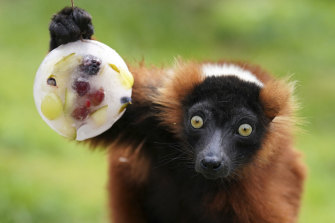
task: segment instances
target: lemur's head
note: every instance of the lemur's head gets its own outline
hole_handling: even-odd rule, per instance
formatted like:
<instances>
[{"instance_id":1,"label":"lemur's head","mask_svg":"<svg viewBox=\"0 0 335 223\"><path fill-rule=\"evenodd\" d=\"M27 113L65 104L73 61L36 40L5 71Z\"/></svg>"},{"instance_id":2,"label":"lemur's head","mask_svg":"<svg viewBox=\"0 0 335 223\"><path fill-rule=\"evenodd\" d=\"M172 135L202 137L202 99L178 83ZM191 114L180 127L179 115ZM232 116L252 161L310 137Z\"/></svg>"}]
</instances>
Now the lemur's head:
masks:
<instances>
[{"instance_id":1,"label":"lemur's head","mask_svg":"<svg viewBox=\"0 0 335 223\"><path fill-rule=\"evenodd\" d=\"M222 63L224 64L206 64L189 71L183 71L182 78L174 81L173 86L184 86L173 90L170 99L178 96L181 103L177 109L180 113L175 115L182 117L173 121L176 125L175 130L186 144L185 149L192 151L195 171L201 174L208 179L226 178L234 175L240 170L257 159L268 159L266 152L259 152L264 149L272 121L285 106L289 95L287 88L281 89L271 77L254 68L253 72L236 64ZM166 116L172 113L167 111Z\"/></svg>"},{"instance_id":2,"label":"lemur's head","mask_svg":"<svg viewBox=\"0 0 335 223\"><path fill-rule=\"evenodd\" d=\"M249 161L260 147L262 138L268 124L268 120L263 111L259 96L262 85L259 81L250 82L235 75L227 76L211 76L206 78L200 85L196 86L191 94L189 94L184 103L185 110L184 119L184 130L187 141L195 151L195 170L206 178L213 179L230 176L235 169Z\"/></svg>"}]
</instances>

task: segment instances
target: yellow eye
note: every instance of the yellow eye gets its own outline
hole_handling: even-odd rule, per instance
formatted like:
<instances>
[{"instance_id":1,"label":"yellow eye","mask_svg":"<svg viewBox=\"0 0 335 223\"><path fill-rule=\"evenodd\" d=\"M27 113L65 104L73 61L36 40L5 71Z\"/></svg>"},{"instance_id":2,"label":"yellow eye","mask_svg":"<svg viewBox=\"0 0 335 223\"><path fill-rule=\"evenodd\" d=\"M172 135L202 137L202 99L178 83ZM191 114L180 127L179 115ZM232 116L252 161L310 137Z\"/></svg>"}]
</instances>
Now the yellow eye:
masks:
<instances>
[{"instance_id":1,"label":"yellow eye","mask_svg":"<svg viewBox=\"0 0 335 223\"><path fill-rule=\"evenodd\" d=\"M203 119L199 116L193 116L191 119L191 123L192 127L197 129L202 127L203 125Z\"/></svg>"},{"instance_id":2,"label":"yellow eye","mask_svg":"<svg viewBox=\"0 0 335 223\"><path fill-rule=\"evenodd\" d=\"M242 136L248 136L252 133L253 129L252 129L251 125L247 124L243 124L241 125L240 125L238 129L238 133Z\"/></svg>"}]
</instances>

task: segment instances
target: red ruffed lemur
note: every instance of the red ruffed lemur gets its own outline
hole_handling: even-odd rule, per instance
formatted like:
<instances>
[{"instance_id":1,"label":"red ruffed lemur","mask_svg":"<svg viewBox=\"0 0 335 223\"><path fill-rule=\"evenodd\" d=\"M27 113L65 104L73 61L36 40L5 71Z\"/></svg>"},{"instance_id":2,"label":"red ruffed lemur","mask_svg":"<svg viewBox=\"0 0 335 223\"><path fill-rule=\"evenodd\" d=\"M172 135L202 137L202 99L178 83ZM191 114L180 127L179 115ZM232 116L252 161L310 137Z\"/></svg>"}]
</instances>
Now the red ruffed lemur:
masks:
<instances>
[{"instance_id":1,"label":"red ruffed lemur","mask_svg":"<svg viewBox=\"0 0 335 223\"><path fill-rule=\"evenodd\" d=\"M291 96L293 86L285 81L277 80L258 67L246 64L221 61L203 63L178 61L172 68L164 69L152 67L146 67L142 64L129 68L135 79L133 89L132 104L128 107L124 115L108 131L88 141L93 146L102 145L109 149L109 181L108 185L111 222L118 223L176 223L180 222L205 223L290 223L297 222L305 171L298 152L294 149L292 133L295 122L294 113L295 104ZM62 44L81 39L90 39L93 33L91 17L86 11L78 8L65 8L53 17L49 28L51 37L50 50Z\"/></svg>"}]
</instances>

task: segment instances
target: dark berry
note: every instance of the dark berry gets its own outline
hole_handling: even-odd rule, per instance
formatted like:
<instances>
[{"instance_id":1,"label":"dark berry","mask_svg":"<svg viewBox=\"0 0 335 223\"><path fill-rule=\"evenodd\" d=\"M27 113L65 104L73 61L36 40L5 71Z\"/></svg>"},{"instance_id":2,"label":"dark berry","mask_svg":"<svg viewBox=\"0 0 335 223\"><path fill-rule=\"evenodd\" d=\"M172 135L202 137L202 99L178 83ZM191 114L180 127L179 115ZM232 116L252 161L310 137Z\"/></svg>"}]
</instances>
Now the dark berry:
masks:
<instances>
[{"instance_id":1,"label":"dark berry","mask_svg":"<svg viewBox=\"0 0 335 223\"><path fill-rule=\"evenodd\" d=\"M77 80L73 83L72 87L77 93L79 96L83 96L87 94L87 93L90 89L90 86L88 82L86 81Z\"/></svg>"},{"instance_id":2,"label":"dark berry","mask_svg":"<svg viewBox=\"0 0 335 223\"><path fill-rule=\"evenodd\" d=\"M104 89L100 89L96 91L90 94L89 93L89 98L92 104L95 106L99 105L104 100L105 94L103 90Z\"/></svg>"},{"instance_id":3,"label":"dark berry","mask_svg":"<svg viewBox=\"0 0 335 223\"><path fill-rule=\"evenodd\" d=\"M131 103L131 98L129 97L122 97L120 101L121 101L121 104Z\"/></svg>"},{"instance_id":4,"label":"dark berry","mask_svg":"<svg viewBox=\"0 0 335 223\"><path fill-rule=\"evenodd\" d=\"M47 80L47 84L51 86L56 86L56 82L55 78L51 77L50 76Z\"/></svg>"},{"instance_id":5,"label":"dark berry","mask_svg":"<svg viewBox=\"0 0 335 223\"><path fill-rule=\"evenodd\" d=\"M85 56L84 57L82 63L80 66L80 70L86 74L90 75L94 75L98 73L100 69L101 61L100 59L91 55L87 55Z\"/></svg>"},{"instance_id":6,"label":"dark berry","mask_svg":"<svg viewBox=\"0 0 335 223\"><path fill-rule=\"evenodd\" d=\"M83 106L84 107L79 107L74 110L71 115L72 115L73 118L79 121L81 121L85 119L88 115L89 113L89 109L87 107Z\"/></svg>"}]
</instances>

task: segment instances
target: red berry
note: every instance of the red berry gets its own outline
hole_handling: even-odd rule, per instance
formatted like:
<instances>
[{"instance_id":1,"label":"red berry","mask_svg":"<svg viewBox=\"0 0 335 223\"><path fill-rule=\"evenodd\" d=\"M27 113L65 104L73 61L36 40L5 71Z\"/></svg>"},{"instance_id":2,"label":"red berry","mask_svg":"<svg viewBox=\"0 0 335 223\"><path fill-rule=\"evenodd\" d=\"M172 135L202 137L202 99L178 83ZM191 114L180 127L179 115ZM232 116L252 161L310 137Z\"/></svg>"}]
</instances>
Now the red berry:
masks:
<instances>
[{"instance_id":1,"label":"red berry","mask_svg":"<svg viewBox=\"0 0 335 223\"><path fill-rule=\"evenodd\" d=\"M86 100L85 105L88 109L91 105L91 104L90 100Z\"/></svg>"},{"instance_id":2,"label":"red berry","mask_svg":"<svg viewBox=\"0 0 335 223\"><path fill-rule=\"evenodd\" d=\"M71 116L77 120L81 121L85 119L88 116L89 112L88 108L84 106L83 107L79 107L74 110L71 115L73 115Z\"/></svg>"},{"instance_id":3,"label":"red berry","mask_svg":"<svg viewBox=\"0 0 335 223\"><path fill-rule=\"evenodd\" d=\"M96 91L90 94L89 93L89 98L93 105L96 106L100 104L101 104L101 103L104 99L105 95L103 89L100 89Z\"/></svg>"},{"instance_id":4,"label":"red berry","mask_svg":"<svg viewBox=\"0 0 335 223\"><path fill-rule=\"evenodd\" d=\"M76 80L73 84L72 86L75 91L76 91L79 96L83 96L90 90L90 86L88 82L86 81L84 81Z\"/></svg>"}]
</instances>

